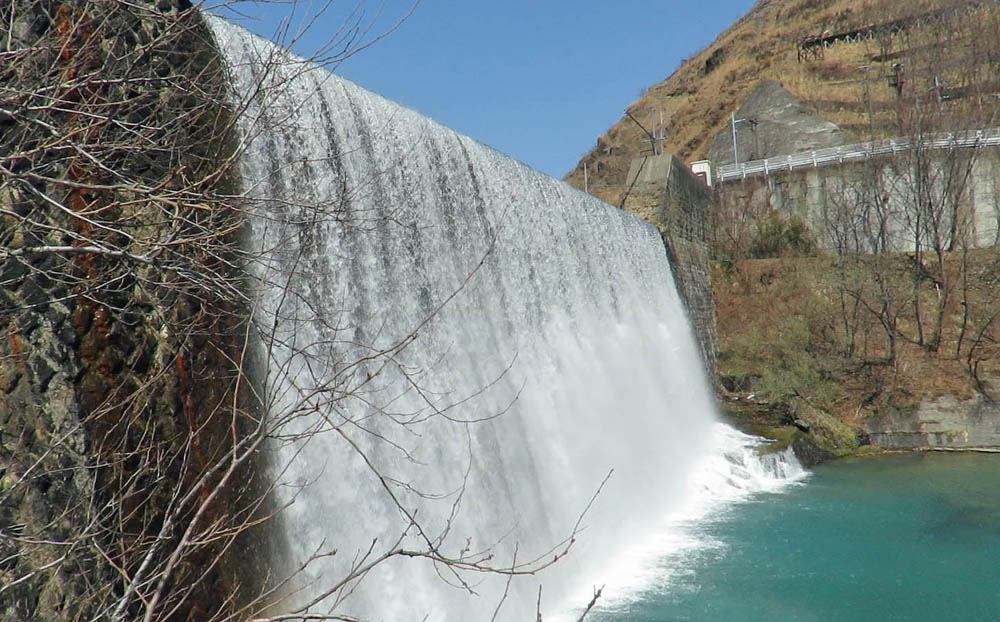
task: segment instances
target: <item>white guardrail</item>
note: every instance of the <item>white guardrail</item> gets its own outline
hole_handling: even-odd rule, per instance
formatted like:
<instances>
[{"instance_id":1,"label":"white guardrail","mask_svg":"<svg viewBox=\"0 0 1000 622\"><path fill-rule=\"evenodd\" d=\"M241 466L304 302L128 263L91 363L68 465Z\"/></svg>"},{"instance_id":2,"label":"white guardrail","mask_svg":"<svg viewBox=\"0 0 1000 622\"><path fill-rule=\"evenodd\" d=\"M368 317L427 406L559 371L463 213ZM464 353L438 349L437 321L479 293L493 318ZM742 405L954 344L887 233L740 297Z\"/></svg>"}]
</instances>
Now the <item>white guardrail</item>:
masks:
<instances>
[{"instance_id":1,"label":"white guardrail","mask_svg":"<svg viewBox=\"0 0 1000 622\"><path fill-rule=\"evenodd\" d=\"M899 138L854 144L778 156L761 160L754 160L738 164L731 164L718 167L715 175L718 183L760 175L768 175L777 172L842 163L908 151L915 142L924 148L935 149L974 148L992 146L1000 146L1000 128L995 128L965 132L930 134L921 138Z\"/></svg>"}]
</instances>

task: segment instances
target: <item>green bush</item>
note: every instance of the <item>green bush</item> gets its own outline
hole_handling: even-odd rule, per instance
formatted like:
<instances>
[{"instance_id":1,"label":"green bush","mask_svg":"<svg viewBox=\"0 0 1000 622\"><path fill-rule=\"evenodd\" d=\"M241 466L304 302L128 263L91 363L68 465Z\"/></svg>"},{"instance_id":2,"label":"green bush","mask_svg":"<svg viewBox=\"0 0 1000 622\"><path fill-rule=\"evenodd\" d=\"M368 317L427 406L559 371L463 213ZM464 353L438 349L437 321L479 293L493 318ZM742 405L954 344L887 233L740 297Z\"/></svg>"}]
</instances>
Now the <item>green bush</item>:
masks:
<instances>
[{"instance_id":1,"label":"green bush","mask_svg":"<svg viewBox=\"0 0 1000 622\"><path fill-rule=\"evenodd\" d=\"M837 393L837 385L828 372L829 362L822 347L815 343L816 335L806 319L799 315L779 320L765 336L756 327L734 338L724 355L720 371L733 376L752 378L755 392L765 400L787 400L794 397L799 397L822 403L832 402Z\"/></svg>"},{"instance_id":2,"label":"green bush","mask_svg":"<svg viewBox=\"0 0 1000 622\"><path fill-rule=\"evenodd\" d=\"M815 255L817 246L814 236L802 219L794 215L787 218L777 211L772 211L768 216L757 223L757 227L749 248L749 255L753 258L798 257Z\"/></svg>"}]
</instances>

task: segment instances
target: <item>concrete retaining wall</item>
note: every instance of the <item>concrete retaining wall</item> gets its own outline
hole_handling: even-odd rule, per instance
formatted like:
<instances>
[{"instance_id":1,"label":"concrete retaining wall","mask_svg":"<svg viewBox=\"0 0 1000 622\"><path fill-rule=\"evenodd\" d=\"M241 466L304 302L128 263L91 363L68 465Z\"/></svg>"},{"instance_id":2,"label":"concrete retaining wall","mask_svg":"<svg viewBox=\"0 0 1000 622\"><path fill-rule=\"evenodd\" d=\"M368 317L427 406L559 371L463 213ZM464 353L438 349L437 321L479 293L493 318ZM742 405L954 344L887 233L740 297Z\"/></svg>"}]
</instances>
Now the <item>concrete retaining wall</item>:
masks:
<instances>
[{"instance_id":1,"label":"concrete retaining wall","mask_svg":"<svg viewBox=\"0 0 1000 622\"><path fill-rule=\"evenodd\" d=\"M991 148L913 151L866 160L785 171L717 184L720 202L728 213L758 215L770 209L802 218L816 234L821 248L848 253L912 250L919 239L922 248L933 248L935 236L940 239L945 247L965 243L973 247L994 247L1000 245L1000 149Z\"/></svg>"}]
</instances>

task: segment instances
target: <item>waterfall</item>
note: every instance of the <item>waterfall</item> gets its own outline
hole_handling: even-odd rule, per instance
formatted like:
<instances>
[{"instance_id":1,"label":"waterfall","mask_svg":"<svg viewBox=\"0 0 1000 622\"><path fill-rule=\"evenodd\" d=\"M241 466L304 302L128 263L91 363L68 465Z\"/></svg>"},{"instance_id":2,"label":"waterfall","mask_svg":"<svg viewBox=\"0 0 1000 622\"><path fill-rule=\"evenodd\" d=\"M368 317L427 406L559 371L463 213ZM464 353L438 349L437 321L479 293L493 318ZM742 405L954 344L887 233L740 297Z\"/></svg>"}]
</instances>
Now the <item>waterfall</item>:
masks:
<instances>
[{"instance_id":1,"label":"waterfall","mask_svg":"<svg viewBox=\"0 0 1000 622\"><path fill-rule=\"evenodd\" d=\"M585 604L580 595L605 581L605 571L618 552L641 544L669 513L692 497L691 476L709 456L721 456L710 391L658 232L646 223L294 56L217 18L208 18L230 68L239 117L241 170L250 205L257 303L254 313L266 359L264 382L270 417L283 422L274 446L275 497L283 506L285 571L323 552L296 577L289 600L374 620L489 620L501 602L498 620L534 619L540 583L545 614ZM442 565L424 557L393 557L327 595L352 570L399 548L417 551L432 546L441 554L500 569L533 562L536 568L565 549L572 535L570 554L537 575L516 578Z\"/></svg>"}]
</instances>

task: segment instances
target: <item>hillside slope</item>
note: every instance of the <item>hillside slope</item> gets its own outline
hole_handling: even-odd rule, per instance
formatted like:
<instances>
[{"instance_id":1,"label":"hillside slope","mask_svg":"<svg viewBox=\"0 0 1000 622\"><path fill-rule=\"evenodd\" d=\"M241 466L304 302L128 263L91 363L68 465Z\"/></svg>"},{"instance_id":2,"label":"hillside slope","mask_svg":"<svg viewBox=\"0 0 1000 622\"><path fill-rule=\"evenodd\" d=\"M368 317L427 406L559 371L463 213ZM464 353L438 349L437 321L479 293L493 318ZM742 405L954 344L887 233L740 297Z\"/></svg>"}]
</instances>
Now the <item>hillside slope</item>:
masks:
<instances>
[{"instance_id":1,"label":"hillside slope","mask_svg":"<svg viewBox=\"0 0 1000 622\"><path fill-rule=\"evenodd\" d=\"M662 148L687 162L707 158L714 134L729 128L730 114L741 106L761 80L776 80L810 110L840 125L847 140L864 140L873 135L889 136L905 130L905 120L931 110L950 119L993 119L999 60L998 44L1000 29L1000 5L993 0L928 0L906 3L890 0L760 0L750 11L705 48L684 61L667 79L652 86L627 109L640 123L649 124L651 110L658 126L661 113L666 136ZM584 188L584 164L587 168L590 193L618 205L631 159L652 152L649 138L636 122L624 114L564 178L577 187ZM970 116L968 103L978 111ZM895 88L901 80L906 87Z\"/></svg>"}]
</instances>

